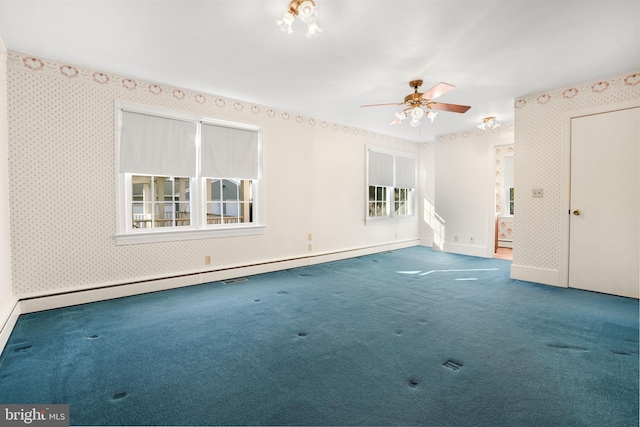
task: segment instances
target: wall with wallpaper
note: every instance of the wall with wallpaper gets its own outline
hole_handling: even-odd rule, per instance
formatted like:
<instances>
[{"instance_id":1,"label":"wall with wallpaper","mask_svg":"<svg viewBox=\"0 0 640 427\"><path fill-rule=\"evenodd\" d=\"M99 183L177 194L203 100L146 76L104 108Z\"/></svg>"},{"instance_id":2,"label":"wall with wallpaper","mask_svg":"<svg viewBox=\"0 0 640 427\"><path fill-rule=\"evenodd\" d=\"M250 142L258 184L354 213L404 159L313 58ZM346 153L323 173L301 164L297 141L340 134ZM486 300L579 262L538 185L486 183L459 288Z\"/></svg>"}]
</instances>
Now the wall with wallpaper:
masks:
<instances>
[{"instance_id":1,"label":"wall with wallpaper","mask_svg":"<svg viewBox=\"0 0 640 427\"><path fill-rule=\"evenodd\" d=\"M309 255L307 233L313 233L313 254L352 249L418 239L418 221L372 226L365 226L365 148L368 143L416 154L420 148L412 142L249 103L121 76L9 51L8 60L8 77L11 227L13 251L13 287L16 295L23 297L88 286L98 286L210 270L205 264L206 255L211 256L214 269L299 257ZM194 113L215 118L261 126L263 130L263 156L266 231L263 235L122 246L115 246L114 104L117 100Z\"/></svg>"},{"instance_id":2,"label":"wall with wallpaper","mask_svg":"<svg viewBox=\"0 0 640 427\"><path fill-rule=\"evenodd\" d=\"M493 130L473 130L437 136L433 143L423 144L423 148L433 145L434 165L432 178L434 182L433 217L431 228L434 233L434 247L448 252L487 257L492 257L494 253L495 199L495 176L496 146L512 144L514 137L514 124L505 124Z\"/></svg>"},{"instance_id":3,"label":"wall with wallpaper","mask_svg":"<svg viewBox=\"0 0 640 427\"><path fill-rule=\"evenodd\" d=\"M517 213L515 220L517 231L514 240L512 277L552 284L561 283L558 277L560 269L562 240L561 229L568 207L563 205L563 198L568 197L563 193L563 170L568 154L563 152L563 140L568 123L567 112L608 105L640 98L640 71L631 73L520 98L515 101L515 121L517 125L515 144L517 151L515 158L515 180L517 187L515 198ZM537 188L543 189L543 198L531 198L531 191Z\"/></svg>"},{"instance_id":4,"label":"wall with wallpaper","mask_svg":"<svg viewBox=\"0 0 640 427\"><path fill-rule=\"evenodd\" d=\"M11 248L10 244L9 209L9 191L8 158L7 115L7 108L6 77L7 73L6 64L6 60L7 52L1 39L0 42L0 329L1 329L15 303L12 293L11 278Z\"/></svg>"}]
</instances>

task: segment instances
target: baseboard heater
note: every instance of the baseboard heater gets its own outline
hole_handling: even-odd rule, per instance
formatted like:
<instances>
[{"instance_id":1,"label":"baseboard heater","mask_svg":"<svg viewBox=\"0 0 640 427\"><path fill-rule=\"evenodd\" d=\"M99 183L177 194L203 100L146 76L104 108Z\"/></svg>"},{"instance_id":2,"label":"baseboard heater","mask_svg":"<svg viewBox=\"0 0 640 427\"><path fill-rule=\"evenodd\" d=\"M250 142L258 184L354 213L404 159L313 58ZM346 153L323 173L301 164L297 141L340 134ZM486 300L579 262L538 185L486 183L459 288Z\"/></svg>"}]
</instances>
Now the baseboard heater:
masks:
<instances>
[{"instance_id":1,"label":"baseboard heater","mask_svg":"<svg viewBox=\"0 0 640 427\"><path fill-rule=\"evenodd\" d=\"M219 282L252 275L328 262L376 253L387 252L397 249L419 245L419 239L412 239L393 243L321 253L236 266L225 267L212 270L200 271L170 276L149 278L121 283L99 285L75 289L68 289L60 292L42 295L27 296L20 299L19 305L21 314L100 301L160 291L213 282Z\"/></svg>"},{"instance_id":2,"label":"baseboard heater","mask_svg":"<svg viewBox=\"0 0 640 427\"><path fill-rule=\"evenodd\" d=\"M511 240L498 240L498 247L511 248L513 248L513 241Z\"/></svg>"}]
</instances>

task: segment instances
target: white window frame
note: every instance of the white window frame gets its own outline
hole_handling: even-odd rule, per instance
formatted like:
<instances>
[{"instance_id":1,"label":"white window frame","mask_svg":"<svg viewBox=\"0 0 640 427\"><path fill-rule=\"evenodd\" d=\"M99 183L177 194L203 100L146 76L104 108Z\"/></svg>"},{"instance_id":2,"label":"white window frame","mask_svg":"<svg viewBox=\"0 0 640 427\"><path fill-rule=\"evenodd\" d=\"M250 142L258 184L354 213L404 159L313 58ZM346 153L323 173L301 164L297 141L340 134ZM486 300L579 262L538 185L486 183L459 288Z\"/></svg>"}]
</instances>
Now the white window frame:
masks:
<instances>
[{"instance_id":1,"label":"white window frame","mask_svg":"<svg viewBox=\"0 0 640 427\"><path fill-rule=\"evenodd\" d=\"M417 217L416 208L416 201L418 170L418 158L415 154L388 149L375 146L366 145L366 160L365 183L366 194L365 201L365 224L379 224L402 221L413 220ZM389 214L385 216L369 216L369 156L371 151L393 156L393 186L386 186L387 190L387 205ZM414 173L414 180L416 187L413 188L409 197L412 211L410 215L395 215L395 188L408 188L406 187L396 187L397 170L396 169L397 165L396 160L397 157L409 158L414 160L415 164Z\"/></svg>"},{"instance_id":2,"label":"white window frame","mask_svg":"<svg viewBox=\"0 0 640 427\"><path fill-rule=\"evenodd\" d=\"M504 202L502 205L502 211L501 213L503 217L509 217L513 218L514 214L511 213L510 208L511 201L510 194L510 189L515 187L513 180L514 176L514 153L506 153L503 158L503 165L504 163L503 171L503 198ZM508 182L507 179L508 173L511 178L511 182ZM506 170L508 166L512 167L510 171ZM515 202L514 204L514 213L515 211Z\"/></svg>"},{"instance_id":3,"label":"white window frame","mask_svg":"<svg viewBox=\"0 0 640 427\"><path fill-rule=\"evenodd\" d=\"M391 198L389 193L393 188L391 187L378 185L368 185L367 198L368 198L367 203L368 208L367 211L368 218L388 218L393 207L393 202L389 203ZM385 214L383 215L369 215L371 211L371 204L375 205L380 203L384 202L385 210L384 208ZM384 200L380 199L381 200L377 199L378 188L384 189L385 196ZM376 194L376 198L373 200L370 199L371 187L374 186L374 194Z\"/></svg>"},{"instance_id":4,"label":"white window frame","mask_svg":"<svg viewBox=\"0 0 640 427\"><path fill-rule=\"evenodd\" d=\"M405 203L405 209L410 209L411 214L401 214L397 216L404 217L409 217L413 216L414 212L414 208L413 204L414 198L415 188L395 187L394 186L393 203L393 211L395 216L396 209L396 205L400 203ZM403 200L397 201L395 196L395 192L399 190L401 191L403 190L407 191L405 192L406 198Z\"/></svg>"},{"instance_id":5,"label":"white window frame","mask_svg":"<svg viewBox=\"0 0 640 427\"><path fill-rule=\"evenodd\" d=\"M115 101L115 163L116 227L115 240L117 245L137 244L210 238L264 234L266 227L264 221L264 195L262 179L262 132L259 126L238 123L136 104ZM126 111L194 122L197 126L196 145L196 155L197 169L195 177L191 177L190 188L191 220L190 226L147 228L134 229L132 225L132 175L146 175L120 172L120 154L122 115L123 110ZM253 180L253 223L218 224L206 224L206 198L205 177L200 176L200 131L202 123L254 131L258 132L258 179Z\"/></svg>"}]
</instances>

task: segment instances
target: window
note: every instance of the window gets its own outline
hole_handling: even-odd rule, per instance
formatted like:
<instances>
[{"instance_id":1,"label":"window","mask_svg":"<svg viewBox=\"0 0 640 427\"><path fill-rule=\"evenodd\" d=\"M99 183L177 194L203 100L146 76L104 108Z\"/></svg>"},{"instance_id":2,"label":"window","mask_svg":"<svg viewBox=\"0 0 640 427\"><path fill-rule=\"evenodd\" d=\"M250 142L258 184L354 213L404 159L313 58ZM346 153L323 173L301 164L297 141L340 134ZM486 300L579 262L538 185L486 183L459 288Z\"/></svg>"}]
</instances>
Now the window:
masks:
<instances>
[{"instance_id":1,"label":"window","mask_svg":"<svg viewBox=\"0 0 640 427\"><path fill-rule=\"evenodd\" d=\"M252 198L252 180L210 179L206 179L207 197L207 224L234 224L252 222L253 199Z\"/></svg>"},{"instance_id":2,"label":"window","mask_svg":"<svg viewBox=\"0 0 640 427\"><path fill-rule=\"evenodd\" d=\"M369 185L369 217L384 217L389 215L388 204L387 187Z\"/></svg>"},{"instance_id":3,"label":"window","mask_svg":"<svg viewBox=\"0 0 640 427\"><path fill-rule=\"evenodd\" d=\"M394 188L394 215L399 216L412 215L412 188Z\"/></svg>"},{"instance_id":4,"label":"window","mask_svg":"<svg viewBox=\"0 0 640 427\"><path fill-rule=\"evenodd\" d=\"M190 182L189 178L132 175L131 179L132 187L132 228L180 227L190 226L189 186Z\"/></svg>"},{"instance_id":5,"label":"window","mask_svg":"<svg viewBox=\"0 0 640 427\"><path fill-rule=\"evenodd\" d=\"M117 136L116 141L117 187L116 195L117 221L116 243L125 244L263 233L261 179L261 134L257 127L117 102L116 109Z\"/></svg>"},{"instance_id":6,"label":"window","mask_svg":"<svg viewBox=\"0 0 640 427\"><path fill-rule=\"evenodd\" d=\"M505 215L514 215L514 155L512 154L510 155L505 155L504 160L503 185L504 191L503 195L504 199L502 200L508 200L510 204L503 203L502 214Z\"/></svg>"},{"instance_id":7,"label":"window","mask_svg":"<svg viewBox=\"0 0 640 427\"><path fill-rule=\"evenodd\" d=\"M515 188L511 187L507 190L509 190L509 211L510 215L514 215L514 189Z\"/></svg>"},{"instance_id":8,"label":"window","mask_svg":"<svg viewBox=\"0 0 640 427\"><path fill-rule=\"evenodd\" d=\"M416 184L416 157L406 153L397 153L376 148L367 148L367 185L368 189L367 206L367 218L373 220L397 218L414 216L413 202Z\"/></svg>"},{"instance_id":9,"label":"window","mask_svg":"<svg viewBox=\"0 0 640 427\"><path fill-rule=\"evenodd\" d=\"M395 177L394 200L394 216L413 216L413 196L416 179L416 159L412 157L407 157L397 154L395 156Z\"/></svg>"}]
</instances>

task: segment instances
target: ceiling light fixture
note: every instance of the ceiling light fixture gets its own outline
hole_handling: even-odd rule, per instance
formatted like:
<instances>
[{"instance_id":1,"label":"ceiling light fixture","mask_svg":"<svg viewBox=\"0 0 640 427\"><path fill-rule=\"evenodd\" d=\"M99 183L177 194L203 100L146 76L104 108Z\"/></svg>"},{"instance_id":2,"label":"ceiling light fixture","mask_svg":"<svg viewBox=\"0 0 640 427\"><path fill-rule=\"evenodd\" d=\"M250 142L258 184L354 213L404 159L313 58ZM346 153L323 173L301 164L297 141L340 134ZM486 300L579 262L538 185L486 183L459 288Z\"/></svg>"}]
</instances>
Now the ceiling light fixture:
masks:
<instances>
[{"instance_id":1,"label":"ceiling light fixture","mask_svg":"<svg viewBox=\"0 0 640 427\"><path fill-rule=\"evenodd\" d=\"M398 124L409 115L411 118L410 125L413 127L418 127L421 125L421 121L423 117L430 119L430 122L433 123L439 113L431 110L428 104L425 111L420 105L414 105L413 107L405 109L403 112L399 112L395 113L396 119L390 124Z\"/></svg>"},{"instance_id":2,"label":"ceiling light fixture","mask_svg":"<svg viewBox=\"0 0 640 427\"><path fill-rule=\"evenodd\" d=\"M418 105L410 109L411 120L410 125L413 127L417 127L421 125L420 121L425 114L423 110Z\"/></svg>"},{"instance_id":3,"label":"ceiling light fixture","mask_svg":"<svg viewBox=\"0 0 640 427\"><path fill-rule=\"evenodd\" d=\"M396 112L395 117L389 125L400 124L406 117L411 116L410 126L415 127L420 127L422 118L426 116L433 123L439 112L434 110L442 110L450 112L464 113L472 107L463 105L442 103L432 101L433 99L442 95L452 90L454 86L441 82L424 93L418 92L418 88L422 85L423 80L414 80L409 82L409 85L414 88L414 92L406 96L403 102L398 103L376 104L365 105L361 107L373 107L403 105L408 106L401 112Z\"/></svg>"},{"instance_id":4,"label":"ceiling light fixture","mask_svg":"<svg viewBox=\"0 0 640 427\"><path fill-rule=\"evenodd\" d=\"M315 4L313 0L292 0L289 6L289 10L284 15L282 19L277 21L277 25L285 32L289 34L293 32L292 27L296 16L307 25L308 30L307 37L312 37L319 34L323 30L318 26L317 19L317 13L315 9Z\"/></svg>"},{"instance_id":5,"label":"ceiling light fixture","mask_svg":"<svg viewBox=\"0 0 640 427\"><path fill-rule=\"evenodd\" d=\"M495 117L491 116L483 119L483 121L477 127L483 130L490 129L494 129L500 126L501 125L497 122Z\"/></svg>"}]
</instances>

